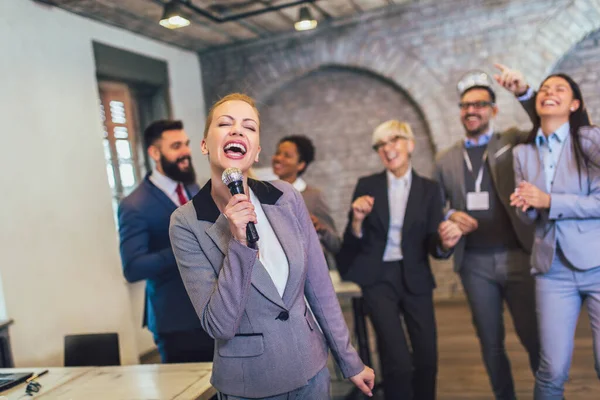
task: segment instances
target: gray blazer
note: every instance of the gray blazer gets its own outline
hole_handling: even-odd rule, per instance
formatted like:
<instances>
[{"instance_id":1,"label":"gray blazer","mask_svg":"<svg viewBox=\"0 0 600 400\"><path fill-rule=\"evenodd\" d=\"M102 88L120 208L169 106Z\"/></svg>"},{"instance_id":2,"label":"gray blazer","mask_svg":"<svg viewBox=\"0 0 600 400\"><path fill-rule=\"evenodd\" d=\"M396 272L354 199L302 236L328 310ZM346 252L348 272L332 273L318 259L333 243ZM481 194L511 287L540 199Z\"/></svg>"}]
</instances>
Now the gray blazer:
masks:
<instances>
[{"instance_id":1,"label":"gray blazer","mask_svg":"<svg viewBox=\"0 0 600 400\"><path fill-rule=\"evenodd\" d=\"M326 365L329 346L344 376L351 377L361 372L364 366L350 342L349 334L328 271L318 238L301 195L289 184L279 181L268 183L249 179L248 184L258 199L286 254L289 264L289 278L282 298L278 293L267 271L259 260L257 251L241 244L232 237L227 220L219 211L211 196L210 180L191 201L174 212L171 219L170 236L175 255L183 281L203 327L216 341L213 371L211 382L219 391L230 395L255 398L267 397L291 391L302 386ZM318 322L319 329L305 303L305 296Z\"/></svg>"},{"instance_id":2,"label":"gray blazer","mask_svg":"<svg viewBox=\"0 0 600 400\"><path fill-rule=\"evenodd\" d=\"M535 222L535 239L532 252L532 266L538 273L546 273L550 269L558 242L565 256L574 267L584 270L600 266L600 252L597 248L600 243L600 167L600 127L581 127L579 131L583 151L591 161L586 168L582 168L579 179L571 134L567 137L558 161L551 192L551 206L549 210L540 210L532 209L524 213L520 211L516 213L527 223ZM533 144L523 144L514 148L514 167L516 184L524 180L530 182L546 193L545 172L537 147Z\"/></svg>"},{"instance_id":3,"label":"gray blazer","mask_svg":"<svg viewBox=\"0 0 600 400\"><path fill-rule=\"evenodd\" d=\"M511 129L503 133L494 133L488 144L488 156L487 161L494 186L502 203L511 219L513 228L522 247L525 251L529 252L532 246L533 236L533 228L519 219L510 205L510 195L515 190L512 154L513 147L524 142L528 134L515 129ZM461 211L466 211L466 192L464 176L464 158L463 153L464 141L460 140L453 146L439 155L436 161L435 177L442 187L442 201L444 205L449 201L449 209ZM464 236L458 243L454 250L454 270L459 271L462 264L466 240Z\"/></svg>"},{"instance_id":4,"label":"gray blazer","mask_svg":"<svg viewBox=\"0 0 600 400\"><path fill-rule=\"evenodd\" d=\"M319 218L325 227L325 231L319 234L321 242L325 250L332 254L336 254L341 249L341 239L336 230L333 218L331 216L329 207L325 201L321 190L311 185L308 185L301 193L309 212Z\"/></svg>"}]
</instances>

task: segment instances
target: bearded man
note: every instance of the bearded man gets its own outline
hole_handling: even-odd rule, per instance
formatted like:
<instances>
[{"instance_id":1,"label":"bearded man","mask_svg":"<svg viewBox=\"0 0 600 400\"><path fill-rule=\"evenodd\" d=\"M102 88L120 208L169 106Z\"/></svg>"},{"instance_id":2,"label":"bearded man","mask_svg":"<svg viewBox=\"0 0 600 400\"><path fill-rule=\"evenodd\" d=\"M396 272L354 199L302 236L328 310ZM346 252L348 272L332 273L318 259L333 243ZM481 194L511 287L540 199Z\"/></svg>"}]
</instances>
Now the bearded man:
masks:
<instances>
[{"instance_id":1,"label":"bearded man","mask_svg":"<svg viewBox=\"0 0 600 400\"><path fill-rule=\"evenodd\" d=\"M128 282L146 281L146 293L143 325L152 332L163 363L202 362L213 361L214 340L204 332L183 284L170 243L169 232L170 217L175 209L190 200L199 190L191 160L190 140L185 132L181 121L159 120L149 125L144 132L144 144L154 165L153 169L138 187L120 203L118 215L119 219L120 249L124 275Z\"/></svg>"},{"instance_id":2,"label":"bearded man","mask_svg":"<svg viewBox=\"0 0 600 400\"><path fill-rule=\"evenodd\" d=\"M531 275L530 255L533 239L533 226L527 226L519 219L510 204L510 196L515 186L512 149L527 138L528 132L511 129L501 132L494 129L493 122L499 111L491 77L480 71L473 71L465 75L458 84L460 119L464 127L465 137L439 155L436 164L436 177L442 189L443 201L448 203L446 218L456 223L464 235L455 247L454 258L455 271L459 274L470 306L473 322L480 342L482 355L495 400L514 400L516 396L510 364L505 347L504 304L508 306L518 338L528 354L532 373L536 371L539 364L539 344L535 310L535 298L534 281ZM513 93L531 116L534 111L534 97L521 73L498 64L501 73L494 77L500 85Z\"/></svg>"}]
</instances>

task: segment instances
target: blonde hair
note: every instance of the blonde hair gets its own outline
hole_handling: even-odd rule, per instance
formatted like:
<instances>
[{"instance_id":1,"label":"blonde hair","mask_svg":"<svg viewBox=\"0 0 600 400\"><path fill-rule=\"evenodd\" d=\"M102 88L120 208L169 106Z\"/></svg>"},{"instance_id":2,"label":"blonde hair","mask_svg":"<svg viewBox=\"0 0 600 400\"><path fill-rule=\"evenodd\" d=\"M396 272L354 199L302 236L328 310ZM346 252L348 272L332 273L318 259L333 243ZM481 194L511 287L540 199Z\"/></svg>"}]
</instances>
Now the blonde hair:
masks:
<instances>
[{"instance_id":1,"label":"blonde hair","mask_svg":"<svg viewBox=\"0 0 600 400\"><path fill-rule=\"evenodd\" d=\"M212 105L208 113L205 124L204 134L204 138L207 138L209 128L212 122L214 111L215 109L226 102L231 101L241 101L245 102L251 106L255 111L259 118L259 112L256 106L255 101L252 97L242 93L231 93L222 98Z\"/></svg>"},{"instance_id":2,"label":"blonde hair","mask_svg":"<svg viewBox=\"0 0 600 400\"><path fill-rule=\"evenodd\" d=\"M393 133L396 133L405 138L414 141L414 135L412 129L408 123L396 120L389 120L382 123L376 127L373 133L372 138L372 144L374 145L389 136Z\"/></svg>"}]
</instances>

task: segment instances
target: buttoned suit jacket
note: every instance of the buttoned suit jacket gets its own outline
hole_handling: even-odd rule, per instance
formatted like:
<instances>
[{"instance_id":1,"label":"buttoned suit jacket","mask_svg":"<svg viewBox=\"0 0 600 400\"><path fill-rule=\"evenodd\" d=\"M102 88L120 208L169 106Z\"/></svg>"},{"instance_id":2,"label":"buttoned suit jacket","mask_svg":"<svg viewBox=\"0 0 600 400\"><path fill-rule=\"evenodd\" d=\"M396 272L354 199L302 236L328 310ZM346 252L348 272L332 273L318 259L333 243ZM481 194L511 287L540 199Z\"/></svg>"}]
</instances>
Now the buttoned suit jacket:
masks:
<instances>
[{"instance_id":1,"label":"buttoned suit jacket","mask_svg":"<svg viewBox=\"0 0 600 400\"><path fill-rule=\"evenodd\" d=\"M148 174L138 187L120 203L118 213L121 256L124 276L130 282L146 280L143 326L147 325L149 330L155 334L194 330L201 327L191 303L185 291L177 266L169 238L169 227L171 214L176 210L177 206L165 193L151 182ZM198 184L186 185L186 190L189 196L195 195L199 190Z\"/></svg>"},{"instance_id":2,"label":"buttoned suit jacket","mask_svg":"<svg viewBox=\"0 0 600 400\"><path fill-rule=\"evenodd\" d=\"M453 251L441 252L441 244L437 229L443 218L439 184L433 181L422 177L412 170L412 179L402 228L401 245L404 266L403 273L408 290L414 294L430 294L435 287L435 281L429 264L429 255L441 258L448 258ZM338 268L342 277L347 280L353 281L362 286L367 286L381 282L384 275L384 266L383 257L386 247L390 222L390 209L387 176L385 171L359 179L351 201L366 194L375 198L373 209L363 222L363 237L358 239L352 232L352 209L349 213L349 221L344 233L342 248L336 258Z\"/></svg>"},{"instance_id":3,"label":"buttoned suit jacket","mask_svg":"<svg viewBox=\"0 0 600 400\"><path fill-rule=\"evenodd\" d=\"M283 296L279 294L267 271L260 261L256 250L242 244L232 236L227 219L220 213L211 196L211 182L207 183L192 201L179 209L172 216L170 232L172 244L183 281L203 327L217 341L211 383L220 391L229 395L254 398L267 397L288 392L303 386L327 364L328 346L346 378L361 373L364 366L350 342L349 334L328 271L318 238L301 195L286 182L278 181L269 183L248 179L248 184L258 199L286 255L289 265L289 275ZM318 327L306 305L305 297L322 331Z\"/></svg>"},{"instance_id":4,"label":"buttoned suit jacket","mask_svg":"<svg viewBox=\"0 0 600 400\"><path fill-rule=\"evenodd\" d=\"M524 213L518 210L516 214L526 223L532 223L535 228L535 237L532 254L532 267L539 273L549 272L558 244L567 259L577 269L585 270L600 266L600 253L597 249L600 241L600 127L585 126L579 129L582 148L590 162L578 172L572 136L567 136L559 157L551 190L551 204L549 209L541 210L532 209ZM521 144L514 149L515 184L526 180L547 193L544 168L538 148L533 144Z\"/></svg>"}]
</instances>

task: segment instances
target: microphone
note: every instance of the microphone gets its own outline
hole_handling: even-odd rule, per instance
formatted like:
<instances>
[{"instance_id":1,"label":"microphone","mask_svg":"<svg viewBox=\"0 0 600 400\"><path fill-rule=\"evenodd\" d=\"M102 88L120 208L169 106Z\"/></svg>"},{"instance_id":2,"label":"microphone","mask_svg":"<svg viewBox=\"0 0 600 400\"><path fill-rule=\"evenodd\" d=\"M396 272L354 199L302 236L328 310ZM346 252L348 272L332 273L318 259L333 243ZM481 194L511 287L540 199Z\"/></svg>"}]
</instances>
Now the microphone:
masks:
<instances>
[{"instance_id":1,"label":"microphone","mask_svg":"<svg viewBox=\"0 0 600 400\"><path fill-rule=\"evenodd\" d=\"M244 194L243 181L243 175L241 170L237 168L227 168L222 175L222 180L225 185L229 188L232 195L240 194ZM259 236L256 230L255 226L253 222L248 222L246 229L246 237L249 244L254 244L259 240Z\"/></svg>"}]
</instances>

